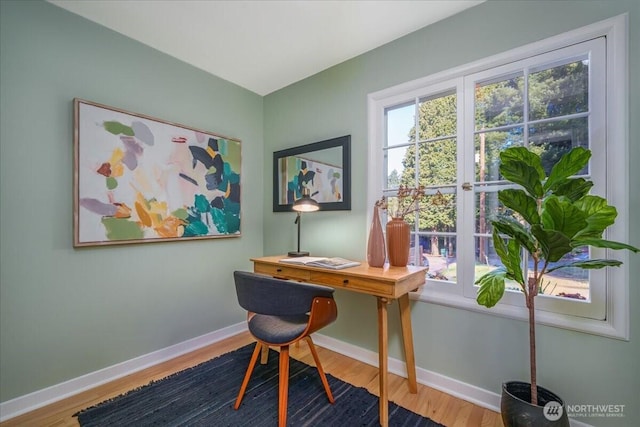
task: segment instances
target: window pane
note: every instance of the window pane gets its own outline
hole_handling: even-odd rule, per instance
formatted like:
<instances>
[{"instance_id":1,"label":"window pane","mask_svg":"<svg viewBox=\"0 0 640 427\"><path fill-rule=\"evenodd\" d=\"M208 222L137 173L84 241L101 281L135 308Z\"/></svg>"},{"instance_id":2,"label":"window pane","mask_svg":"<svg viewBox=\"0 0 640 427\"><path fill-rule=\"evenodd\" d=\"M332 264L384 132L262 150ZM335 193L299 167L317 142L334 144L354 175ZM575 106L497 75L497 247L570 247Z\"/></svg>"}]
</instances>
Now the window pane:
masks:
<instances>
[{"instance_id":1,"label":"window pane","mask_svg":"<svg viewBox=\"0 0 640 427\"><path fill-rule=\"evenodd\" d=\"M557 270L545 276L545 282L540 290L540 294L564 297L580 300L589 300L590 296L589 287L589 275L588 270L582 269L575 267L570 267L563 269ZM559 262L550 264L550 267L574 261L589 259L589 251L588 247L581 247L575 249L560 260ZM532 264L529 269L532 269Z\"/></svg>"},{"instance_id":2,"label":"window pane","mask_svg":"<svg viewBox=\"0 0 640 427\"><path fill-rule=\"evenodd\" d=\"M587 59L557 66L534 72L529 77L529 116L531 120L535 120L579 113L588 111L589 61Z\"/></svg>"},{"instance_id":3,"label":"window pane","mask_svg":"<svg viewBox=\"0 0 640 427\"><path fill-rule=\"evenodd\" d=\"M495 251L493 244L493 239L489 237L475 237L475 261L474 282L480 277L489 272L503 266L503 264ZM506 280L505 285L506 289L511 291L522 292L520 285L516 282L512 280Z\"/></svg>"},{"instance_id":4,"label":"window pane","mask_svg":"<svg viewBox=\"0 0 640 427\"><path fill-rule=\"evenodd\" d=\"M589 288L589 271L574 267L564 269L557 270L545 276L544 282L540 290L540 295L556 296L580 300L589 300L590 295ZM486 273L503 265L493 246L493 238L484 236L476 236L475 257L476 261L474 281ZM559 262L550 264L550 268L556 265L563 264L574 261L589 259L589 251L587 247L582 247L576 249L571 253L562 258ZM520 292L521 288L516 281L506 280L506 289ZM527 276L533 276L533 260L529 258Z\"/></svg>"},{"instance_id":5,"label":"window pane","mask_svg":"<svg viewBox=\"0 0 640 427\"><path fill-rule=\"evenodd\" d=\"M424 249L422 242L422 237L412 233L411 238L410 248L409 259L408 265L428 266L427 254ZM416 238L420 242L416 251Z\"/></svg>"},{"instance_id":6,"label":"window pane","mask_svg":"<svg viewBox=\"0 0 640 427\"><path fill-rule=\"evenodd\" d=\"M413 146L405 147L392 148L384 151L384 158L387 178L386 183L386 188L388 189L397 188L402 183L411 187L415 186L415 162L414 157L415 149Z\"/></svg>"},{"instance_id":7,"label":"window pane","mask_svg":"<svg viewBox=\"0 0 640 427\"><path fill-rule=\"evenodd\" d=\"M386 146L389 147L408 143L414 140L412 136L415 123L415 105L412 101L411 103L393 107L385 110L386 120Z\"/></svg>"},{"instance_id":8,"label":"window pane","mask_svg":"<svg viewBox=\"0 0 640 427\"><path fill-rule=\"evenodd\" d=\"M456 251L457 241L455 236L446 236L434 234L435 235L419 235L418 239L419 243L419 251L421 250L423 264L429 267L427 274L428 279L457 282L457 270Z\"/></svg>"},{"instance_id":9,"label":"window pane","mask_svg":"<svg viewBox=\"0 0 640 427\"><path fill-rule=\"evenodd\" d=\"M476 84L475 93L475 130L488 129L513 124L522 123L524 115L523 98L524 79L522 73L507 77L500 80L481 83Z\"/></svg>"},{"instance_id":10,"label":"window pane","mask_svg":"<svg viewBox=\"0 0 640 427\"><path fill-rule=\"evenodd\" d=\"M475 137L475 171L477 182L492 181L496 181L502 179L499 175L499 167L500 161L499 157L500 151L512 146L523 146L523 127L516 127L507 131L495 132L484 132L478 133Z\"/></svg>"},{"instance_id":11,"label":"window pane","mask_svg":"<svg viewBox=\"0 0 640 427\"><path fill-rule=\"evenodd\" d=\"M588 117L566 120L558 120L529 126L529 143L531 148L541 155L545 171L548 176L553 166L559 159L564 154L569 151L574 147L579 146L589 149L588 130ZM589 173L588 166L578 174L585 175Z\"/></svg>"},{"instance_id":12,"label":"window pane","mask_svg":"<svg viewBox=\"0 0 640 427\"><path fill-rule=\"evenodd\" d=\"M442 194L438 192L434 195L428 195L424 197L422 207L418 213L419 227L419 231L432 233L439 232L456 232L456 194ZM415 215L411 218L407 218L407 221L414 225Z\"/></svg>"},{"instance_id":13,"label":"window pane","mask_svg":"<svg viewBox=\"0 0 640 427\"><path fill-rule=\"evenodd\" d=\"M456 139L445 139L441 140L425 142L418 145L419 168L419 184L426 186L435 186L451 184L455 184L457 179L457 143Z\"/></svg>"},{"instance_id":14,"label":"window pane","mask_svg":"<svg viewBox=\"0 0 640 427\"><path fill-rule=\"evenodd\" d=\"M399 203L399 201L397 197L388 197L386 198L387 208L383 211L384 213L383 224L390 220L394 213L398 211Z\"/></svg>"},{"instance_id":15,"label":"window pane","mask_svg":"<svg viewBox=\"0 0 640 427\"><path fill-rule=\"evenodd\" d=\"M454 93L449 95L426 98L420 101L419 108L419 137L421 141L446 136L456 135L457 129L456 95Z\"/></svg>"},{"instance_id":16,"label":"window pane","mask_svg":"<svg viewBox=\"0 0 640 427\"><path fill-rule=\"evenodd\" d=\"M499 213L503 208L498 199L498 192L487 192L481 191L476 193L476 205L475 232L479 234L491 234L493 230L490 220L496 220Z\"/></svg>"}]
</instances>

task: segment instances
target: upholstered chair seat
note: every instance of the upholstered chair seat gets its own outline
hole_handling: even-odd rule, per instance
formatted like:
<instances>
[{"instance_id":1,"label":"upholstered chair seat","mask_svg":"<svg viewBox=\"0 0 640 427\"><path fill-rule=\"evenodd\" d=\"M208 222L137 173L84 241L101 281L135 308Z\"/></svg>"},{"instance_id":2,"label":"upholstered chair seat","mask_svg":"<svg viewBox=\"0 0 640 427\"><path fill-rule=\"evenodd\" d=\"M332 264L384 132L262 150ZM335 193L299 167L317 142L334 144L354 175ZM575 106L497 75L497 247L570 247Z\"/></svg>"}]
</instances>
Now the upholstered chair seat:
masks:
<instances>
[{"instance_id":1,"label":"upholstered chair seat","mask_svg":"<svg viewBox=\"0 0 640 427\"><path fill-rule=\"evenodd\" d=\"M310 317L306 314L293 316L273 316L256 314L248 320L248 328L250 332L256 339L274 344L282 344L290 342L301 336L305 332Z\"/></svg>"}]
</instances>

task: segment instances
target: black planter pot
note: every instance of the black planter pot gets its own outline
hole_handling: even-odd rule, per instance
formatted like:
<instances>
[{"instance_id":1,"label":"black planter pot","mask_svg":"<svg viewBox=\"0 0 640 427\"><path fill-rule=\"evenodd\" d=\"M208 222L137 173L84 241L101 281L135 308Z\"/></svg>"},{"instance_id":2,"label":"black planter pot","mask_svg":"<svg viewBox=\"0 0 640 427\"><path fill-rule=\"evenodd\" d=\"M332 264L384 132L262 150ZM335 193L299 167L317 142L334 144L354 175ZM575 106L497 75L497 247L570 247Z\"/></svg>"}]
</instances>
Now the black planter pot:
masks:
<instances>
[{"instance_id":1,"label":"black planter pot","mask_svg":"<svg viewBox=\"0 0 640 427\"><path fill-rule=\"evenodd\" d=\"M511 381L503 384L501 402L501 411L503 423L505 427L568 427L570 426L564 402L561 398L552 392L542 387L537 386L538 394L538 405L531 405L531 385L525 382Z\"/></svg>"}]
</instances>

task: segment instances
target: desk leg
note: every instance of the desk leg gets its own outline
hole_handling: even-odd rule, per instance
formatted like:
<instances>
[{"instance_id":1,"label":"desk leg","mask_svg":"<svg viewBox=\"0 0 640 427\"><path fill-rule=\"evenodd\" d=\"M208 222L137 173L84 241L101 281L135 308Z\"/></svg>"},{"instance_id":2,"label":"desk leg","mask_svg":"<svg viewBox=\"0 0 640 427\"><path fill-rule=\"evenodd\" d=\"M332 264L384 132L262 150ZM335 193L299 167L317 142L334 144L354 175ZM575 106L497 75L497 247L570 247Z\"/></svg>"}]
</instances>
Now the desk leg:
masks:
<instances>
[{"instance_id":1,"label":"desk leg","mask_svg":"<svg viewBox=\"0 0 640 427\"><path fill-rule=\"evenodd\" d=\"M379 420L382 427L388 427L388 313L387 306L389 302L388 298L377 297L378 319L378 335L379 341L378 345L379 359Z\"/></svg>"},{"instance_id":2,"label":"desk leg","mask_svg":"<svg viewBox=\"0 0 640 427\"><path fill-rule=\"evenodd\" d=\"M414 351L410 307L410 302L409 295L405 294L398 299L402 332L407 374L408 375L409 391L414 394L417 393L417 383Z\"/></svg>"}]
</instances>

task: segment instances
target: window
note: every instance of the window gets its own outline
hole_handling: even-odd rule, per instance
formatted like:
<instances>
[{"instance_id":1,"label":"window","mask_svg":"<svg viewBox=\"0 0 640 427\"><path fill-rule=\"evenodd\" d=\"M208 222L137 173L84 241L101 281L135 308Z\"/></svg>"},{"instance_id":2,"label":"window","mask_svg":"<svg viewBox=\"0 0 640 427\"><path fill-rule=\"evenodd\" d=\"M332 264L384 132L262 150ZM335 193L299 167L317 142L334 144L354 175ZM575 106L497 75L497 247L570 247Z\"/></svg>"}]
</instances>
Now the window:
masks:
<instances>
[{"instance_id":1,"label":"window","mask_svg":"<svg viewBox=\"0 0 640 427\"><path fill-rule=\"evenodd\" d=\"M626 53L626 19L622 16L432 76L369 95L370 160L369 201L377 200L382 193L392 205L399 186L424 186L427 194L423 208L406 219L412 226L411 264L429 265L426 284L412 296L417 299L507 316L525 318L524 300L518 286L506 293L498 306L488 310L477 305L475 279L500 263L492 244L490 219L501 209L496 193L509 185L498 173L500 151L510 146L527 146L541 154L547 173L561 155L577 145L589 148L593 154L589 165L579 174L594 181L593 192L607 198L618 210L617 224L607 231L607 238L627 241L627 160ZM570 255L575 258L604 256L623 260L622 268L587 271L577 270L556 279L537 299L538 319L543 323L620 338L628 339L628 304L625 297L628 288L627 255L622 251L598 254L596 249L583 248Z\"/></svg>"}]
</instances>

